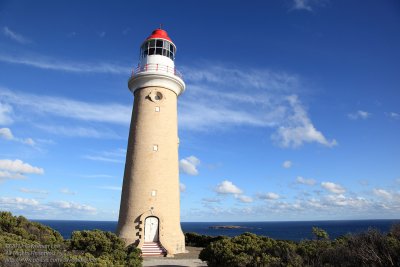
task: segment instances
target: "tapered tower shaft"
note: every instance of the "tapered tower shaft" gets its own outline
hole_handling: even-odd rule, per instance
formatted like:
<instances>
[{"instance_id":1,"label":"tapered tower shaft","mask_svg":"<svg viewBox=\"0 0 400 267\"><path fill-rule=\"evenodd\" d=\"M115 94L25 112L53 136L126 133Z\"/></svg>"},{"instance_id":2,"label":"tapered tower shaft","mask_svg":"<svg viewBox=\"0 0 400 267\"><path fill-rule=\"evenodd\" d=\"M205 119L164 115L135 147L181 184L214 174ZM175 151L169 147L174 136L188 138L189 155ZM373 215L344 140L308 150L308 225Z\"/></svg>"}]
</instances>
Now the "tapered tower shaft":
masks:
<instances>
[{"instance_id":1,"label":"tapered tower shaft","mask_svg":"<svg viewBox=\"0 0 400 267\"><path fill-rule=\"evenodd\" d=\"M118 225L118 235L125 240L127 244L134 243L141 248L143 244L151 242L158 243L167 250L168 254L173 254L185 252L184 237L180 224L180 211L178 149L179 143L177 121L177 98L184 90L185 84L176 71L173 60L176 49L166 32L160 29L155 31L143 44L141 50L141 61L138 68L129 81L128 86L134 94L134 102L128 144Z\"/></svg>"}]
</instances>

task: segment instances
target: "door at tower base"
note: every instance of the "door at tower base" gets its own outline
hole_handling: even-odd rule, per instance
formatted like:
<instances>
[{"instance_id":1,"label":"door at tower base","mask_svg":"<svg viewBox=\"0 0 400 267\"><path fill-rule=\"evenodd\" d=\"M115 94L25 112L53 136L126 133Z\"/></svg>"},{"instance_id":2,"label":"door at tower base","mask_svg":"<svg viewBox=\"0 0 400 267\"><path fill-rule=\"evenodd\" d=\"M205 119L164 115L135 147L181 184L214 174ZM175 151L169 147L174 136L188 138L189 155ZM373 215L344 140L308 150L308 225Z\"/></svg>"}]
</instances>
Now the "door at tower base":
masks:
<instances>
[{"instance_id":1,"label":"door at tower base","mask_svg":"<svg viewBox=\"0 0 400 267\"><path fill-rule=\"evenodd\" d=\"M147 217L145 220L145 242L158 242L159 240L158 228L159 222L158 218L151 216L152 217Z\"/></svg>"}]
</instances>

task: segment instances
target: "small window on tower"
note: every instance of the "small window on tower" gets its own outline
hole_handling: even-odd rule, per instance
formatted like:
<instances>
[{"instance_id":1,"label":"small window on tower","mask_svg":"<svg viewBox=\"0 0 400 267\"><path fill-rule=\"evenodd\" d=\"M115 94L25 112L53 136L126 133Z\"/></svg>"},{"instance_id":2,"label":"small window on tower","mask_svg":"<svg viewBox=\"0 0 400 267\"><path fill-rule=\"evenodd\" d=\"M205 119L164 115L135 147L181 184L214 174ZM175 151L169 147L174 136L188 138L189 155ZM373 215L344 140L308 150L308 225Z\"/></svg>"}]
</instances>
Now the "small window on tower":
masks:
<instances>
[{"instance_id":1,"label":"small window on tower","mask_svg":"<svg viewBox=\"0 0 400 267\"><path fill-rule=\"evenodd\" d=\"M155 112L160 112L160 107L158 106L155 107Z\"/></svg>"},{"instance_id":2,"label":"small window on tower","mask_svg":"<svg viewBox=\"0 0 400 267\"><path fill-rule=\"evenodd\" d=\"M158 151L158 145L153 145L153 151Z\"/></svg>"}]
</instances>

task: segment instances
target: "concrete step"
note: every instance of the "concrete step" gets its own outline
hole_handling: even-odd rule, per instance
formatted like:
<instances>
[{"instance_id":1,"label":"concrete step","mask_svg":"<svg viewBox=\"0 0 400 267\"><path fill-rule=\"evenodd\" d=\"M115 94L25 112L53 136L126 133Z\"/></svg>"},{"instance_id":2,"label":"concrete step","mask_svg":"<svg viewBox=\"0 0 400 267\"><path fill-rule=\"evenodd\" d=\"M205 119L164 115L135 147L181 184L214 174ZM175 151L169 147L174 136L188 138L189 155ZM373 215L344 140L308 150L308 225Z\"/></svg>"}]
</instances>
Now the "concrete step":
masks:
<instances>
[{"instance_id":1,"label":"concrete step","mask_svg":"<svg viewBox=\"0 0 400 267\"><path fill-rule=\"evenodd\" d=\"M141 249L142 251L142 255L143 257L150 256L158 256L163 255L163 257L166 253L166 250L163 248L159 242L148 242L144 243Z\"/></svg>"}]
</instances>

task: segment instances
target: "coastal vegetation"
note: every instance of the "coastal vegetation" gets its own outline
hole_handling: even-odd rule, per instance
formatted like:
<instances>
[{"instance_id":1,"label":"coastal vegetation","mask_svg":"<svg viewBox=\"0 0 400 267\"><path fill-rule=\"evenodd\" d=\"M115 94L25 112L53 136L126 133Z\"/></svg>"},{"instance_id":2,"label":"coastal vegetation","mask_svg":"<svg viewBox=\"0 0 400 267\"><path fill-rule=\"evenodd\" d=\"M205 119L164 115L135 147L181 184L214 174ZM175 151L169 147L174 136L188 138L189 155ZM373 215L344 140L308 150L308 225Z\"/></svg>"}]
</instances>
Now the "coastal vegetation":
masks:
<instances>
[{"instance_id":1,"label":"coastal vegetation","mask_svg":"<svg viewBox=\"0 0 400 267\"><path fill-rule=\"evenodd\" d=\"M60 233L47 226L34 222L32 222L21 216L17 217L8 212L0 212L0 266L64 266L68 267L77 266L77 267L84 266L142 266L142 259L140 254L140 250L132 246L125 247L123 240L118 237L113 233L98 230L84 231L74 231L70 239L64 240Z\"/></svg>"},{"instance_id":2,"label":"coastal vegetation","mask_svg":"<svg viewBox=\"0 0 400 267\"><path fill-rule=\"evenodd\" d=\"M388 233L383 233L373 228L361 233L350 234L331 240L327 232L320 228L314 227L310 229L314 236L313 240L304 240L299 242L274 239L249 233L245 233L235 237L201 235L196 233L185 233L186 246L203 247L198 258L207 262L208 266L230 267L265 266L394 266L400 266L400 224L395 224ZM8 212L0 212L0 266L129 266L142 266L141 250L131 246L125 247L123 241L113 233L97 230L74 231L70 239L64 240L60 233L49 227L36 222L32 222L21 216L17 217Z\"/></svg>"},{"instance_id":3,"label":"coastal vegetation","mask_svg":"<svg viewBox=\"0 0 400 267\"><path fill-rule=\"evenodd\" d=\"M220 237L216 240L209 243L201 252L199 256L200 259L207 262L208 266L217 266L221 267L236 266L240 267L255 266L347 266L400 266L400 224L394 224L389 233L385 234L375 229L369 229L365 232L354 234L348 234L331 241L327 232L322 229L315 227L311 229L314 236L314 240L304 240L299 242L279 240L274 239L249 233L245 233L235 237L230 238L226 237ZM211 238L198 235L195 239L192 234L191 240L197 240L198 244L204 245Z\"/></svg>"}]
</instances>

